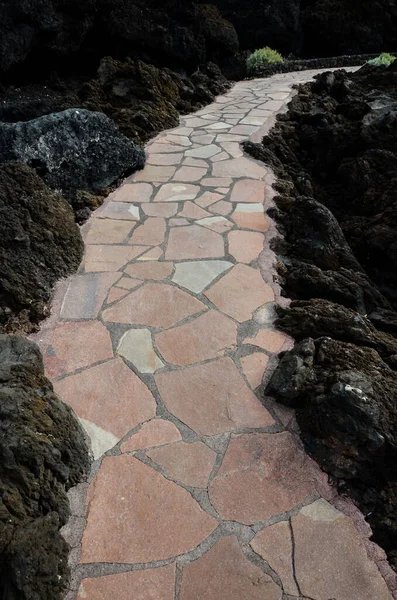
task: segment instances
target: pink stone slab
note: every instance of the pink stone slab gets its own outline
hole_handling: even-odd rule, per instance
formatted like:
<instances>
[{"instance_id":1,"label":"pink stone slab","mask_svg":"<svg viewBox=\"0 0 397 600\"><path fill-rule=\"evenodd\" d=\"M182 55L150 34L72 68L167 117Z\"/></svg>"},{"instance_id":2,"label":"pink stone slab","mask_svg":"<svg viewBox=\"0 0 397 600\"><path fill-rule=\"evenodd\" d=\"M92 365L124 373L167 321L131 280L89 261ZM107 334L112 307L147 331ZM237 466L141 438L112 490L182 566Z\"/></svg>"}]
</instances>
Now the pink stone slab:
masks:
<instances>
[{"instance_id":1,"label":"pink stone slab","mask_svg":"<svg viewBox=\"0 0 397 600\"><path fill-rule=\"evenodd\" d=\"M208 537L217 526L218 522L202 510L199 505L185 489L166 479L159 473L131 456L125 454L120 456L109 456L104 458L100 469L89 489L87 498L88 506L87 525L83 537L81 563L145 563L168 559L185 553L193 549Z\"/></svg>"},{"instance_id":2,"label":"pink stone slab","mask_svg":"<svg viewBox=\"0 0 397 600\"><path fill-rule=\"evenodd\" d=\"M91 365L97 362L113 358L113 353L110 335L104 326L99 321L87 321L83 322L58 322L48 339L48 344L43 354L46 375L51 378L57 377ZM86 350L90 348L89 352Z\"/></svg>"},{"instance_id":3,"label":"pink stone slab","mask_svg":"<svg viewBox=\"0 0 397 600\"><path fill-rule=\"evenodd\" d=\"M186 365L221 356L225 349L234 347L237 343L237 327L234 322L216 311L210 310L187 324L164 331L155 336L155 342L160 353L167 362L178 365Z\"/></svg>"},{"instance_id":4,"label":"pink stone slab","mask_svg":"<svg viewBox=\"0 0 397 600\"><path fill-rule=\"evenodd\" d=\"M89 273L82 275L76 275L70 279L70 282L63 300L60 313L61 318L66 319L92 319L97 317L109 290L116 281L120 279L121 273L105 272L107 273Z\"/></svg>"},{"instance_id":5,"label":"pink stone slab","mask_svg":"<svg viewBox=\"0 0 397 600\"><path fill-rule=\"evenodd\" d=\"M177 203L172 202L162 203L158 202L155 204L151 203L144 205L143 210L146 215L153 217L171 217L175 215L177 211L178 207Z\"/></svg>"},{"instance_id":6,"label":"pink stone slab","mask_svg":"<svg viewBox=\"0 0 397 600\"><path fill-rule=\"evenodd\" d=\"M271 517L289 510L316 492L317 478L317 468L304 452L293 436L287 432L272 434L260 433L233 435L221 467L214 479L209 490L210 500L223 519L237 521L248 525L265 521Z\"/></svg>"},{"instance_id":7,"label":"pink stone slab","mask_svg":"<svg viewBox=\"0 0 397 600\"><path fill-rule=\"evenodd\" d=\"M163 280L171 275L173 271L173 263L150 261L144 262L132 264L127 266L124 271L126 273L132 277L137 277L141 279Z\"/></svg>"},{"instance_id":8,"label":"pink stone slab","mask_svg":"<svg viewBox=\"0 0 397 600\"><path fill-rule=\"evenodd\" d=\"M205 309L205 305L189 294L174 286L163 284L149 282L134 291L111 308L107 309L103 312L103 317L104 321L133 324L164 328L170 327L188 316L195 314Z\"/></svg>"},{"instance_id":9,"label":"pink stone slab","mask_svg":"<svg viewBox=\"0 0 397 600\"><path fill-rule=\"evenodd\" d=\"M150 449L147 454L153 461L162 467L169 477L182 483L187 486L202 488L206 488L208 484L208 480L214 466L216 458L216 453L203 443L199 441L190 443L180 442L172 444L159 448Z\"/></svg>"},{"instance_id":10,"label":"pink stone slab","mask_svg":"<svg viewBox=\"0 0 397 600\"><path fill-rule=\"evenodd\" d=\"M261 181L249 180L250 179L244 180L239 181L234 184L230 200L237 203L264 203L266 183Z\"/></svg>"},{"instance_id":11,"label":"pink stone slab","mask_svg":"<svg viewBox=\"0 0 397 600\"><path fill-rule=\"evenodd\" d=\"M102 219L92 219L85 240L87 244L119 244L123 243L136 224L124 220Z\"/></svg>"},{"instance_id":12,"label":"pink stone slab","mask_svg":"<svg viewBox=\"0 0 397 600\"><path fill-rule=\"evenodd\" d=\"M141 181L146 182L167 182L174 174L177 169L173 166L159 166L147 165L142 171L138 171L134 176L134 181L139 182ZM176 147L174 151L178 149Z\"/></svg>"},{"instance_id":13,"label":"pink stone slab","mask_svg":"<svg viewBox=\"0 0 397 600\"><path fill-rule=\"evenodd\" d=\"M161 419L153 419L147 423L143 424L139 431L135 434L121 446L122 452L130 452L142 449L165 445L174 442L181 441L182 437L179 431L172 422Z\"/></svg>"},{"instance_id":14,"label":"pink stone slab","mask_svg":"<svg viewBox=\"0 0 397 600\"><path fill-rule=\"evenodd\" d=\"M157 245L163 243L165 234L166 226L164 219L156 217L149 217L145 222L137 227L133 233L129 241L129 244L146 245Z\"/></svg>"},{"instance_id":15,"label":"pink stone slab","mask_svg":"<svg viewBox=\"0 0 397 600\"><path fill-rule=\"evenodd\" d=\"M258 232L251 232L235 230L229 233L228 237L229 249L229 253L239 262L246 263L248 264L257 259L263 249L264 243L264 237L262 233ZM226 201L225 204L229 204Z\"/></svg>"},{"instance_id":16,"label":"pink stone slab","mask_svg":"<svg viewBox=\"0 0 397 600\"><path fill-rule=\"evenodd\" d=\"M153 190L152 186L148 183L135 183L133 184L125 184L118 188L111 196L112 200L116 202L142 203L149 202Z\"/></svg>"},{"instance_id":17,"label":"pink stone slab","mask_svg":"<svg viewBox=\"0 0 397 600\"><path fill-rule=\"evenodd\" d=\"M255 389L261 384L264 373L269 360L268 356L262 353L257 352L246 356L245 356L240 359L243 371L252 388Z\"/></svg>"},{"instance_id":18,"label":"pink stone slab","mask_svg":"<svg viewBox=\"0 0 397 600\"><path fill-rule=\"evenodd\" d=\"M155 416L156 410L156 403L150 391L142 382L125 364L119 357L107 362L87 369L77 374L65 378L54 383L54 388L56 392L65 402L71 406L79 417L91 422L105 431L111 433L119 439L125 435L139 424Z\"/></svg>"},{"instance_id":19,"label":"pink stone slab","mask_svg":"<svg viewBox=\"0 0 397 600\"><path fill-rule=\"evenodd\" d=\"M181 592L181 600L282 600L282 591L268 574L245 557L235 536L221 538L212 548L197 560L191 562L183 568Z\"/></svg>"},{"instance_id":20,"label":"pink stone slab","mask_svg":"<svg viewBox=\"0 0 397 600\"><path fill-rule=\"evenodd\" d=\"M274 300L274 294L272 289L263 280L259 271L245 265L238 264L229 271L208 290L204 293L209 300L225 313L240 322L251 319L253 311L263 304Z\"/></svg>"},{"instance_id":21,"label":"pink stone slab","mask_svg":"<svg viewBox=\"0 0 397 600\"><path fill-rule=\"evenodd\" d=\"M185 368L181 370L155 374L155 379L161 396L168 410L200 435L214 435L225 432L232 431L237 428L252 427L266 427L274 423L273 418L248 388L233 362L230 358L223 358L212 362Z\"/></svg>"},{"instance_id":22,"label":"pink stone slab","mask_svg":"<svg viewBox=\"0 0 397 600\"><path fill-rule=\"evenodd\" d=\"M132 248L128 246L120 245L87 245L86 247L84 263L84 269L86 273L91 272L103 272L118 271L126 264L147 250L147 247L143 246L136 246Z\"/></svg>"},{"instance_id":23,"label":"pink stone slab","mask_svg":"<svg viewBox=\"0 0 397 600\"><path fill-rule=\"evenodd\" d=\"M131 600L131 590L134 590L134 600L153 600L157 599L166 600L174 600L175 580L175 573L176 563L153 569L146 569L135 571L85 579L81 582L77 598L79 600L108 600L114 597L118 600Z\"/></svg>"},{"instance_id":24,"label":"pink stone slab","mask_svg":"<svg viewBox=\"0 0 397 600\"><path fill-rule=\"evenodd\" d=\"M173 228L170 232L169 239L165 256L167 260L198 259L207 258L219 258L224 257L224 241L220 234L196 225L192 225L187 227Z\"/></svg>"}]
</instances>

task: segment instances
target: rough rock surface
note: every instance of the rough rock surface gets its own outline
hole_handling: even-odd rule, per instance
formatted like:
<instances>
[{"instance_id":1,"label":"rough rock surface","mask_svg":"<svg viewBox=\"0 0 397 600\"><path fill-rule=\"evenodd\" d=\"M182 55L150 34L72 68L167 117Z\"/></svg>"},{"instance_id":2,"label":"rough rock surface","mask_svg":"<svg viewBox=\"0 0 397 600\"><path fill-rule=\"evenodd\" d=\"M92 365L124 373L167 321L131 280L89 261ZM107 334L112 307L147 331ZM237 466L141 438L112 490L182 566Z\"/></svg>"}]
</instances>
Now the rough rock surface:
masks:
<instances>
[{"instance_id":1,"label":"rough rock surface","mask_svg":"<svg viewBox=\"0 0 397 600\"><path fill-rule=\"evenodd\" d=\"M397 502L395 463L396 452L397 358L397 267L396 222L397 206L396 179L397 67L377 68L367 66L350 75L342 71L320 75L315 82L301 87L269 136L259 145L248 143L246 147L255 157L273 165L279 177L276 217L285 239L274 242L279 256L279 271L285 294L295 300L289 309L279 309L278 326L300 342L294 350L285 354L266 391L285 404L297 407L297 417L307 449L335 479L343 490L352 495L368 518L374 532L374 540L385 548L392 562L396 562L397 534L396 526Z\"/></svg>"},{"instance_id":2,"label":"rough rock surface","mask_svg":"<svg viewBox=\"0 0 397 600\"><path fill-rule=\"evenodd\" d=\"M67 582L69 573L67 564L68 548L59 531L69 517L69 507L66 491L78 483L87 475L89 467L89 456L82 430L70 408L61 402L54 393L51 384L45 377L40 351L34 343L24 338L12 335L0 335L0 579L0 597L9 600L52 600L59 597Z\"/></svg>"},{"instance_id":3,"label":"rough rock surface","mask_svg":"<svg viewBox=\"0 0 397 600\"><path fill-rule=\"evenodd\" d=\"M67 201L57 193L51 191L31 168L21 164L0 166L0 331L31 330L38 321L46 316L48 310L47 306L53 286L57 280L68 275L78 268L83 252L83 242L71 208Z\"/></svg>"},{"instance_id":4,"label":"rough rock surface","mask_svg":"<svg viewBox=\"0 0 397 600\"><path fill-rule=\"evenodd\" d=\"M4 164L17 162L24 163L36 169L48 186L59 191L72 203L77 199L79 191L95 194L108 187L123 176L131 175L135 170L143 168L145 161L144 151L120 133L113 121L101 113L78 109L70 109L65 111L44 116L27 122L7 123L0 123L0 162Z\"/></svg>"},{"instance_id":5,"label":"rough rock surface","mask_svg":"<svg viewBox=\"0 0 397 600\"><path fill-rule=\"evenodd\" d=\"M211 60L233 72L239 65L239 50L253 49L269 45L286 54L291 52L308 56L330 56L352 53L378 52L396 47L397 7L388 0L364 0L358 4L355 0L322 0L302 2L298 0L250 0L242 4L238 0L191 1L181 3L174 0L94 0L61 2L57 0L21 0L3 0L0 7L0 74L21 69L28 73L33 68L38 72L75 68L90 68L107 53L117 58L133 57L160 66L191 72L201 63Z\"/></svg>"}]
</instances>

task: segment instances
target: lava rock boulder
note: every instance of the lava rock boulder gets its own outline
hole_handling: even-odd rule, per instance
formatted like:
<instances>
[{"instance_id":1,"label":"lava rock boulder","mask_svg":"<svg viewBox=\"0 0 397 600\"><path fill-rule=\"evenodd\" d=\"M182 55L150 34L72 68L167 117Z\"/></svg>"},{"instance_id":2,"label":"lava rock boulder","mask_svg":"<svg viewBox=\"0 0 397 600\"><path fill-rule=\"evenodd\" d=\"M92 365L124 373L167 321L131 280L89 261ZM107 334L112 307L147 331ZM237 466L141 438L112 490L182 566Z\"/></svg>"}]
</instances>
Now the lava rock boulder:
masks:
<instances>
[{"instance_id":1,"label":"lava rock boulder","mask_svg":"<svg viewBox=\"0 0 397 600\"><path fill-rule=\"evenodd\" d=\"M83 255L83 241L70 204L61 196L50 190L30 167L22 164L14 164L0 166L0 331L33 331L39 321L49 314L48 304L53 287L57 280L72 273L77 269Z\"/></svg>"},{"instance_id":2,"label":"lava rock boulder","mask_svg":"<svg viewBox=\"0 0 397 600\"><path fill-rule=\"evenodd\" d=\"M0 578L0 597L5 600L57 600L61 598L69 577L68 562L68 546L59 531L69 517L69 505L66 493L69 488L76 485L87 477L90 464L90 458L83 432L72 410L57 398L49 381L45 376L41 354L37 346L25 338L14 335L0 335Z\"/></svg>"},{"instance_id":3,"label":"lava rock boulder","mask_svg":"<svg viewBox=\"0 0 397 600\"><path fill-rule=\"evenodd\" d=\"M69 109L62 112L50 114L27 122L7 123L0 123L0 164L17 162L24 163L35 169L49 187L59 191L73 204L81 191L95 194L107 188L121 178L143 167L145 163L145 155L143 150L120 133L114 122L103 114L81 109Z\"/></svg>"}]
</instances>

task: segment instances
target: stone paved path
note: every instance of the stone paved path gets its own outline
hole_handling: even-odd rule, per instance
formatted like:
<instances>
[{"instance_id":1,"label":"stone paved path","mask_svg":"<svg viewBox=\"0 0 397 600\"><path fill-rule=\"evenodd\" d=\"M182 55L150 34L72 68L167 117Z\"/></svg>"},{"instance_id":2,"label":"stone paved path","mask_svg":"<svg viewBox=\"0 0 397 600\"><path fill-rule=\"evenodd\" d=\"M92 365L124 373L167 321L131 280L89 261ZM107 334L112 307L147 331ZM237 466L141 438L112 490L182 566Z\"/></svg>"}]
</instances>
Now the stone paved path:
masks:
<instances>
[{"instance_id":1,"label":"stone paved path","mask_svg":"<svg viewBox=\"0 0 397 600\"><path fill-rule=\"evenodd\" d=\"M240 83L205 109L182 119L181 127L161 134L147 146L148 165L117 189L84 227L86 254L79 273L58 287L52 316L36 337L44 353L46 371L57 393L75 410L91 439L95 460L90 485L81 485L70 492L73 516L63 533L72 546L73 586L66 598L96 600L281 600L300 598L319 600L384 600L393 598L383 578L391 580L383 552L368 541L368 529L360 513L328 487L327 478L302 450L292 413L267 399L262 404L263 385L276 363L276 354L292 342L273 327L275 303L281 301L268 242L275 228L264 211L272 205L274 176L268 168L244 155L238 143L250 137L260 140L291 96L292 83L309 79L314 73L306 72Z\"/></svg>"}]
</instances>

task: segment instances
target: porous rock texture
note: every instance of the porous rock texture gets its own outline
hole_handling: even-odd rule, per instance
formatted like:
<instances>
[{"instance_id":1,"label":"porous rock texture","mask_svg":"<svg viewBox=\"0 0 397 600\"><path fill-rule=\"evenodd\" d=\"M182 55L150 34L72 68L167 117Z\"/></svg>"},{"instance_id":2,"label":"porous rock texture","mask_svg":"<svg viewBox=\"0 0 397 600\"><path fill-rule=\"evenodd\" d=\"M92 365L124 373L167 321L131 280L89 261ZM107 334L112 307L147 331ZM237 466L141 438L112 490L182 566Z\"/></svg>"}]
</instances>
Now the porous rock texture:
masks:
<instances>
[{"instance_id":1,"label":"porous rock texture","mask_svg":"<svg viewBox=\"0 0 397 600\"><path fill-rule=\"evenodd\" d=\"M40 351L34 343L22 337L11 335L0 335L0 575L0 597L5 600L52 600L59 598L68 581L68 547L59 531L69 517L69 506L66 491L86 477L89 467L89 456L83 432L71 409L60 401L54 393L51 383L45 376Z\"/></svg>"},{"instance_id":2,"label":"porous rock texture","mask_svg":"<svg viewBox=\"0 0 397 600\"><path fill-rule=\"evenodd\" d=\"M397 448L397 258L396 230L397 224L396 162L397 158L397 65L387 68L366 66L352 75L341 71L319 75L314 82L303 85L268 137L260 144L247 143L246 148L252 155L272 165L279 177L276 216L285 240L276 240L280 278L286 295L294 300L289 309L279 308L278 326L300 341L293 351L285 353L266 391L288 406L296 407L298 420L307 449L335 479L342 490L350 494L367 516L374 532L374 540L385 548L393 564L397 565L397 481L395 465Z\"/></svg>"},{"instance_id":3,"label":"porous rock texture","mask_svg":"<svg viewBox=\"0 0 397 600\"><path fill-rule=\"evenodd\" d=\"M83 254L83 242L70 205L61 195L50 190L30 167L20 164L0 165L0 331L33 331L37 323L48 314L48 304L53 286L57 280L70 274L77 269Z\"/></svg>"},{"instance_id":4,"label":"porous rock texture","mask_svg":"<svg viewBox=\"0 0 397 600\"><path fill-rule=\"evenodd\" d=\"M79 109L70 109L64 111L47 115L27 122L7 123L0 123L0 163L4 164L18 162L27 164L36 169L48 186L59 191L73 204L81 191L95 194L108 187L123 176L131 174L136 170L144 167L145 155L143 150L119 132L114 122L102 113Z\"/></svg>"},{"instance_id":5,"label":"porous rock texture","mask_svg":"<svg viewBox=\"0 0 397 600\"><path fill-rule=\"evenodd\" d=\"M307 56L330 56L351 53L379 52L396 47L397 6L388 0L308 0L249 0L243 3L237 0L189 1L181 3L175 0L88 0L81 2L70 0L66 3L60 0L3 0L0 7L0 74L22 69L27 73L33 67L36 72L82 67L89 68L105 55L110 54L116 58L134 57L153 64L191 72L206 61L215 61L232 76L241 71L240 50L251 50L268 45L286 54L291 52Z\"/></svg>"}]
</instances>

